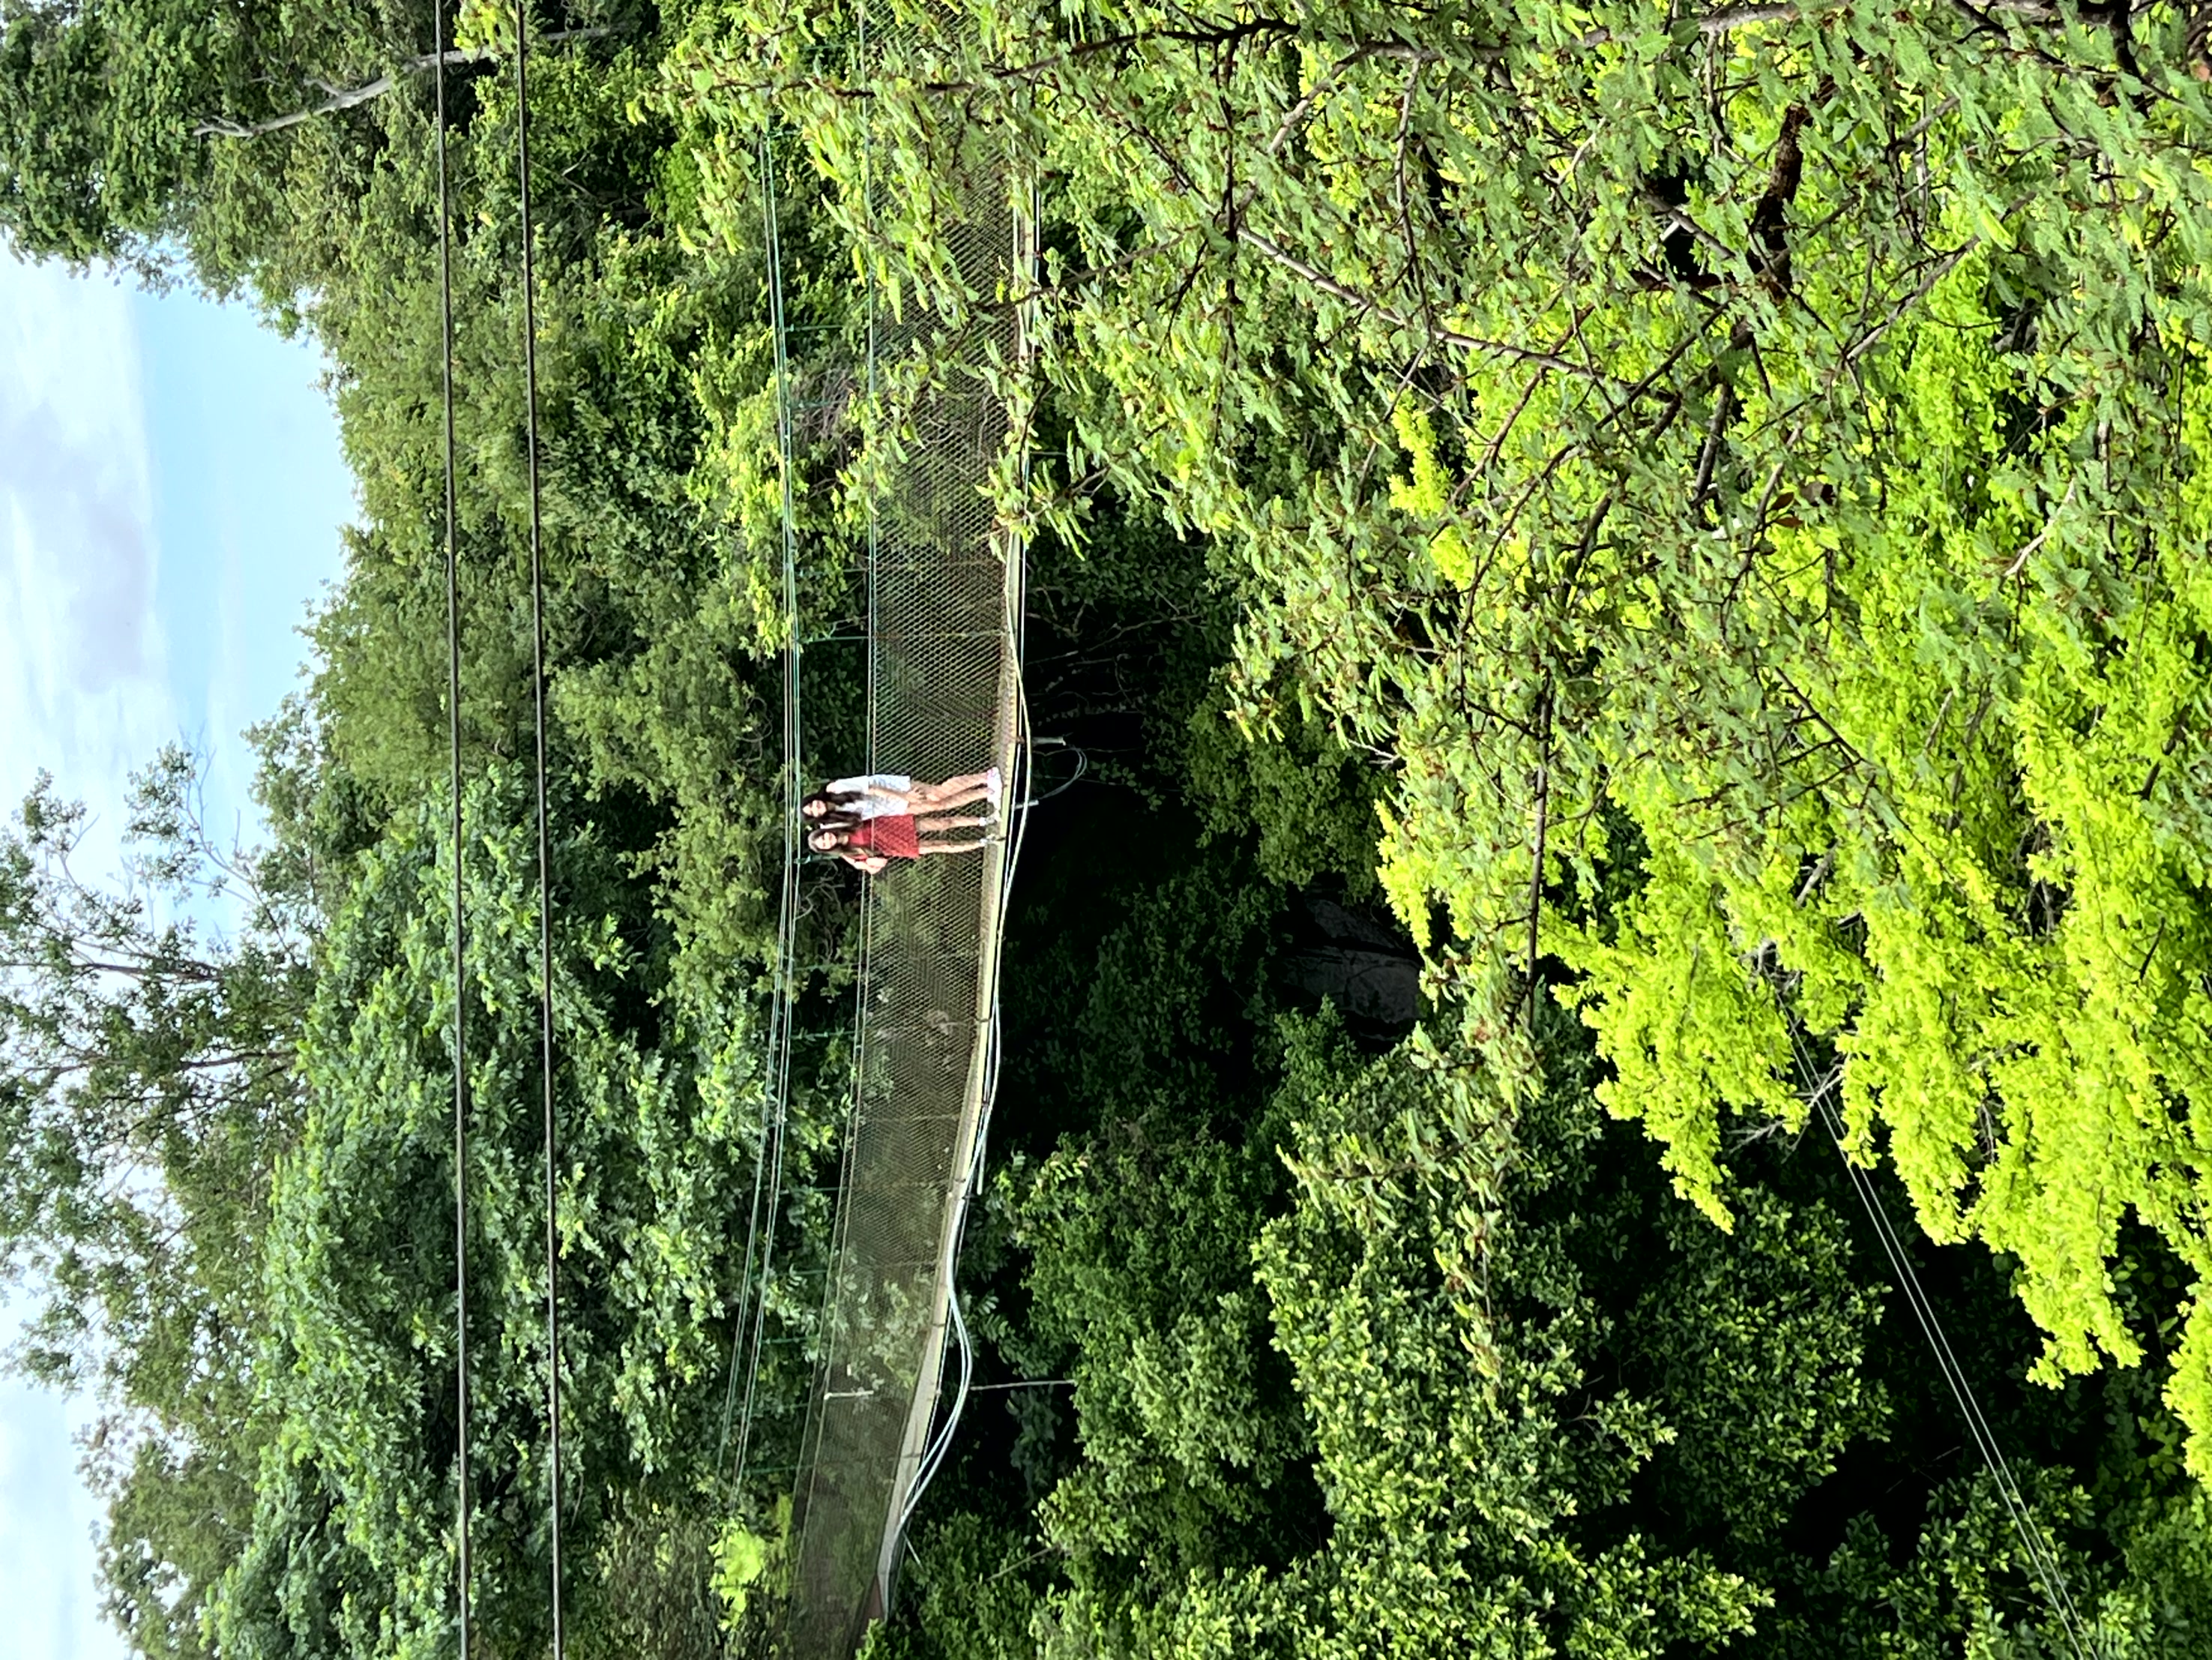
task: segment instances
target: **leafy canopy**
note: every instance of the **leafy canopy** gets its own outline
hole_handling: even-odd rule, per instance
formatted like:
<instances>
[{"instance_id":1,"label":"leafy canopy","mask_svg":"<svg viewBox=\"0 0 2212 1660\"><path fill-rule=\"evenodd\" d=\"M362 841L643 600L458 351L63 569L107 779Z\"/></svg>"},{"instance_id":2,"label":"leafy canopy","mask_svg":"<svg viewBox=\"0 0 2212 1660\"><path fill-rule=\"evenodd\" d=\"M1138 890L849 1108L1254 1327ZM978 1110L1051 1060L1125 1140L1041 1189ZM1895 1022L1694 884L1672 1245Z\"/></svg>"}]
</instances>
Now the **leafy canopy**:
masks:
<instances>
[{"instance_id":1,"label":"leafy canopy","mask_svg":"<svg viewBox=\"0 0 2212 1660\"><path fill-rule=\"evenodd\" d=\"M1534 905L1615 1074L1607 1101L1649 1128L1680 1191L1723 1226L1735 1213L1717 1150L1732 1114L1803 1122L1808 1053L1835 1052L1857 1157L1887 1147L1927 1229L2006 1252L2045 1341L2045 1380L2141 1358L2108 1284L2123 1224L2138 1220L2211 1286L2206 800L2212 800L2212 589L2205 575L2211 105L2189 61L2182 13L1839 4L1659 15L1644 8L1086 4L995 8L948 32L924 9L871 9L864 57L850 9L824 3L732 9L668 70L705 117L796 125L890 305L921 292L952 320L1005 297L957 291L952 179L994 143L1042 191L1044 260L1030 310L1065 448L1023 507L1075 536L1085 489L1103 486L1206 538L1242 600L1231 684L1247 731L1286 730L1311 714L1397 769L1380 809L1380 881L1464 1010L1466 1040L1505 1063ZM2169 1385L2200 1473L2212 1475L2212 1312L2194 1291Z\"/></svg>"}]
</instances>

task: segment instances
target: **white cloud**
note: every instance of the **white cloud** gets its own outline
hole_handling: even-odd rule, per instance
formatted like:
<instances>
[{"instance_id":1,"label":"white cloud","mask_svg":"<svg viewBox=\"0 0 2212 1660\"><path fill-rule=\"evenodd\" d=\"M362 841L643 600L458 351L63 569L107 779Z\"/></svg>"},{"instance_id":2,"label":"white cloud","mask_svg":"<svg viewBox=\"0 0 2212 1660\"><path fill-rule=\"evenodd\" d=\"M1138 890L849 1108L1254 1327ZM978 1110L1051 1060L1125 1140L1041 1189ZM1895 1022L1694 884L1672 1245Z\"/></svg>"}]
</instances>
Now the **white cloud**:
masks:
<instances>
[{"instance_id":1,"label":"white cloud","mask_svg":"<svg viewBox=\"0 0 2212 1660\"><path fill-rule=\"evenodd\" d=\"M112 836L125 773L177 730L154 599L157 561L137 343L127 294L104 278L81 278L0 258L0 802L11 806L40 766L53 771L66 793L84 796Z\"/></svg>"}]
</instances>

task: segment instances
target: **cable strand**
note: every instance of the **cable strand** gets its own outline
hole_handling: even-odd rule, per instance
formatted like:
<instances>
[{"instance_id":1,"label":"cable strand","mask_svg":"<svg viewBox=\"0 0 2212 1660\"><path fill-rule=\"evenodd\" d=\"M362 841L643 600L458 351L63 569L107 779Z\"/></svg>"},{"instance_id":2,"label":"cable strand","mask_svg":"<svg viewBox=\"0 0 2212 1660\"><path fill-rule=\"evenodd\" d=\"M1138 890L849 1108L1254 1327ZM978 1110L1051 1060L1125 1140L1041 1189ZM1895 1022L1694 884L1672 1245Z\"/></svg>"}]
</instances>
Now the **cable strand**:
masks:
<instances>
[{"instance_id":1,"label":"cable strand","mask_svg":"<svg viewBox=\"0 0 2212 1660\"><path fill-rule=\"evenodd\" d=\"M736 1384L738 1349L750 1338L750 1364L746 1369L733 1483L741 1488L747 1469L756 1408L756 1387L765 1328L776 1217L780 1209L797 982L795 968L804 765L801 721L800 641L796 592L795 444L773 132L763 127L759 147L777 423L782 562L782 605L787 634L782 651L784 832L778 933L770 1021L769 1072L763 1100L762 1139L757 1159L753 1211L747 1231L745 1290L755 1283L755 1233L759 1232L757 1283L749 1323L742 1320L733 1349L732 1383ZM726 1401L724 1438L727 1440L729 1402Z\"/></svg>"},{"instance_id":2,"label":"cable strand","mask_svg":"<svg viewBox=\"0 0 2212 1660\"><path fill-rule=\"evenodd\" d=\"M2101 1654L2101 1646L2084 1637L2081 1617L2068 1589L2063 1571L2043 1538L1954 1350L1869 1173L1850 1158L1844 1127L1830 1099L1838 1073L1814 1082L1814 1069L1796 1021L1786 1014L1802 1094L1834 1142L1863 1208L1982 1458L2031 1566L2077 1660Z\"/></svg>"},{"instance_id":3,"label":"cable strand","mask_svg":"<svg viewBox=\"0 0 2212 1660\"><path fill-rule=\"evenodd\" d=\"M444 532L447 587L451 831L453 846L452 967L453 990L453 1138L455 1214L457 1653L466 1660L471 1650L471 1519L469 1476L470 1416L467 1274L468 1252L467 1171L468 1168L465 918L455 421L453 372L454 341L451 265L451 198L448 165L443 0L433 4L434 117L438 205L444 472Z\"/></svg>"},{"instance_id":4,"label":"cable strand","mask_svg":"<svg viewBox=\"0 0 2212 1660\"><path fill-rule=\"evenodd\" d=\"M558 1148L554 1067L544 569L536 345L534 246L530 182L526 0L515 0L518 187L521 241L526 443L532 634L540 995L540 1026L546 1270L547 1393L551 1660L563 1660L564 1639L562 1520L562 1479L559 1319Z\"/></svg>"}]
</instances>

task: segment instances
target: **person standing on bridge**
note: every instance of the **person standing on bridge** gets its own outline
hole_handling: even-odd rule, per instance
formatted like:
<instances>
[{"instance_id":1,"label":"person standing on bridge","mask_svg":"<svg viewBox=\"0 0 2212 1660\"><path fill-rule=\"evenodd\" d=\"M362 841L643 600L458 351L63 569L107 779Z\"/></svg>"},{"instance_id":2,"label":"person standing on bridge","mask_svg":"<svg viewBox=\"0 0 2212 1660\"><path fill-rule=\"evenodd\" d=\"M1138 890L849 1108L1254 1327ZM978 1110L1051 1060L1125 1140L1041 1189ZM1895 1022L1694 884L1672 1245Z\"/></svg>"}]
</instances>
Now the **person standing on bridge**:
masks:
<instances>
[{"instance_id":1,"label":"person standing on bridge","mask_svg":"<svg viewBox=\"0 0 2212 1660\"><path fill-rule=\"evenodd\" d=\"M993 815L962 816L960 811L988 801L994 809L1000 792L1000 775L996 767L933 783L899 775L867 775L835 780L801 803L801 814L809 821L808 846L814 852L836 855L871 874L881 870L891 860L977 850L987 844Z\"/></svg>"},{"instance_id":2,"label":"person standing on bridge","mask_svg":"<svg viewBox=\"0 0 2212 1660\"><path fill-rule=\"evenodd\" d=\"M984 771L959 775L935 783L896 774L862 775L832 781L802 803L801 813L809 819L823 823L840 814L862 820L904 814L922 822L983 800L995 806L1000 792L1000 775L995 765Z\"/></svg>"},{"instance_id":3,"label":"person standing on bridge","mask_svg":"<svg viewBox=\"0 0 2212 1660\"><path fill-rule=\"evenodd\" d=\"M881 872L893 860L911 860L934 854L956 854L978 850L990 842L990 817L964 818L940 816L917 818L912 814L884 812L864 818L826 814L807 836L807 846L817 853L836 855L868 874Z\"/></svg>"}]
</instances>

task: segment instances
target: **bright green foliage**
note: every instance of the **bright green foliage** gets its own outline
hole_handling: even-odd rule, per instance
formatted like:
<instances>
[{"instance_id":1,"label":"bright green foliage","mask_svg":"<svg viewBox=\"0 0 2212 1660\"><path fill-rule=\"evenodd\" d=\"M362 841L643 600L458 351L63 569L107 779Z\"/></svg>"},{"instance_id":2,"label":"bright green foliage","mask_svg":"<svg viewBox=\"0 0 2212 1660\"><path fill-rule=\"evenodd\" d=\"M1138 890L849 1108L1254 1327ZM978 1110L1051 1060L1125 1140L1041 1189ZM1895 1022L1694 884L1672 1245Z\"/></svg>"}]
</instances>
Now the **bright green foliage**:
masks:
<instances>
[{"instance_id":1,"label":"bright green foliage","mask_svg":"<svg viewBox=\"0 0 2212 1660\"><path fill-rule=\"evenodd\" d=\"M564 6L533 62L562 1164L572 1653L685 1660L746 1651L775 1627L791 1521L775 1476L732 1494L717 1465L757 1102L758 970L774 906L775 685L785 637L756 141L787 136L786 298L798 329L802 628L811 740L841 768L860 752L852 558L865 457L853 241L896 309L925 287L957 327L944 183L1009 155L1044 204L1029 693L1079 790L1040 811L1006 946L1006 1108L962 1288L985 1378L908 1559L885 1655L2054 1654L2065 1641L1878 1259L1805 1098L1838 1091L2107 1660L2205 1645L2212 1566L2184 1465L2212 1424L2203 1296L2207 100L2166 8L1802 10ZM453 1473L443 480L427 12L0 4L0 221L21 246L247 289L331 363L365 526L317 629L310 694L264 733L269 907L234 950L164 931L51 866L72 832L55 803L0 850L8 1258L61 1292L33 1360L116 1398L105 1558L111 1603L142 1653L388 1656L451 1652ZM532 748L510 61L452 76L474 1122L478 1611L488 1652L543 1645L544 1501ZM1308 1010L1295 966L1324 901L1387 895L1425 950L1440 1020L1357 1055ZM837 1041L810 1043L795 1093L788 1237L827 1232ZM147 796L149 875L173 882L204 851L166 763ZM1594 1041L1532 996L1521 1017L1531 893ZM805 885L808 961L836 956L852 909L836 872ZM358 106L242 140L193 131L299 111L395 70ZM762 1409L781 1425L804 1398L804 1343L774 1348ZM803 1339L811 1264L787 1262L771 1302ZM131 1168L158 1170L184 1225L131 1203ZM843 1028L834 976L809 982L815 1037ZM503 48L503 17L471 3L466 43Z\"/></svg>"},{"instance_id":2,"label":"bright green foliage","mask_svg":"<svg viewBox=\"0 0 2212 1660\"><path fill-rule=\"evenodd\" d=\"M1836 1163L1767 1140L1729 1155L1741 1200L1734 1235L1711 1229L1673 1200L1627 1132L1604 1123L1570 1031L1547 1037L1555 1085L1509 1118L1479 1072L1451 1068L1419 1039L1371 1061L1349 1055L1323 1022L1287 1025L1273 1105L1246 1121L1186 1110L1063 1149L1024 1180L1034 1341L1073 1336L1078 1444L1028 1531L1004 1520L1011 1490L980 1455L930 1498L901 1615L870 1652L888 1656L1652 1656L1711 1650L1768 1658L2069 1652L2061 1625L1987 1476L1960 1475L1957 1407L1929 1367L1917 1325L1874 1274L1878 1256ZM2130 1425L2179 1435L2145 1389L2055 1398L2001 1376L2032 1347L2032 1329L1979 1257L1954 1251L1947 1270L1923 1262L2011 1462L2100 1651L2118 1657L2187 1654L2208 1617L2203 1511L2173 1463L2154 1471ZM1279 1146L1291 1183L1227 1196L1222 1176L1262 1146ZM1223 1450L1258 1433L1291 1456L1233 1465ZM1253 1330L1241 1303L1261 1293L1272 1330Z\"/></svg>"},{"instance_id":3,"label":"bright green foliage","mask_svg":"<svg viewBox=\"0 0 2212 1660\"><path fill-rule=\"evenodd\" d=\"M1734 795L1723 763L1685 758L1666 780L1621 757L1612 787L1650 842L1646 888L1614 938L1577 944L1590 1014L1620 1073L1612 1099L1662 1135L1683 1189L1722 1213L1711 1154L1717 1106L1802 1118L1790 1020L1839 1041L1846 1105L1863 1144L1880 1123L1925 1225L1940 1238L1976 1234L2018 1259L2021 1297L2050 1335L2046 1376L2140 1357L2106 1291L2106 1261L2130 1208L2204 1273L2197 1209L2204 1167L2193 1107L2212 1085L2201 978L2203 796L2185 756L2212 598L2188 549L2202 536L2191 515L2081 533L2106 545L2075 548L2063 532L2082 487L2056 440L2045 439L2044 480L2008 484L2008 420L2023 419L2024 398L2063 397L2021 373L1975 380L1958 342L2000 326L1975 292L1996 279L1970 259L1935 290L1950 317L1910 337L1911 404L1894 410L1884 441L1921 465L1888 470L1886 500L1827 530L1778 534L1778 555L1856 568L1855 625L1800 670L1836 723L1818 746L1872 787L1857 808L1811 790L1780 808L1773 834L1718 834L1687 802ZM2212 1356L2199 1336L2185 1345L2172 1400L2199 1433L2212 1426ZM2192 448L2133 456L2136 491L2166 469L2196 467ZM2202 446L2203 417L2182 401L2184 443Z\"/></svg>"},{"instance_id":4,"label":"bright green foliage","mask_svg":"<svg viewBox=\"0 0 2212 1660\"><path fill-rule=\"evenodd\" d=\"M713 1587L723 1603L725 1627L736 1623L746 1613L753 1589L768 1568L772 1545L734 1520L726 1523L717 1540Z\"/></svg>"},{"instance_id":5,"label":"bright green foliage","mask_svg":"<svg viewBox=\"0 0 2212 1660\"><path fill-rule=\"evenodd\" d=\"M513 7L498 3L496 0L464 0L456 11L453 33L456 48L467 52L513 52L516 33Z\"/></svg>"},{"instance_id":6,"label":"bright green foliage","mask_svg":"<svg viewBox=\"0 0 2212 1660\"><path fill-rule=\"evenodd\" d=\"M796 123L886 295L927 289L945 316L994 297L950 293L948 178L994 142L1042 187L1045 247L1036 335L1066 461L1042 472L1030 509L1079 532L1067 484L1096 480L1207 539L1242 602L1232 685L1249 727L1287 728L1290 696L1399 769L1381 810L1380 882L1466 1010L1468 1039L1500 1061L1534 890L1589 894L1638 846L1642 893L1589 925L1546 929L1617 1076L1606 1099L1657 1138L1680 1191L1725 1225L1731 1213L1717 1150L1731 1115L1802 1122L1800 1043L1844 1057L1840 1089L1861 1158L1885 1142L1928 1229L2004 1251L2046 1340L2045 1380L2139 1358L2105 1284L2130 1217L2208 1282L2206 800L2212 798L2205 535L2211 101L2187 67L2178 8L2100 21L2054 6L1979 12L1853 3L1767 13L1328 4L1289 15L1127 3L991 9L946 31L923 9L871 11L865 62L844 4L733 8L670 70L707 116ZM2170 1394L2212 1475L2212 1328L2195 1292Z\"/></svg>"}]
</instances>

